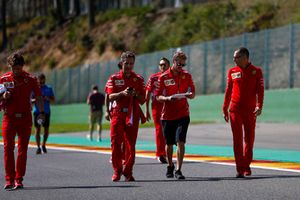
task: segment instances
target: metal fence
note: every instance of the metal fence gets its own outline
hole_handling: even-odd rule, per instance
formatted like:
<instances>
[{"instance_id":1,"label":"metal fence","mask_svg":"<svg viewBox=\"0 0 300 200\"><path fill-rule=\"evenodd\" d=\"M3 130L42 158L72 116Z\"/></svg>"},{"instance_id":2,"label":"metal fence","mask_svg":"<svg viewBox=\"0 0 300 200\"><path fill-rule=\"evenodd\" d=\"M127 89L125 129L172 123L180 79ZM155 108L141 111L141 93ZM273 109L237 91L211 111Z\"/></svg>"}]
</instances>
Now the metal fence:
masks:
<instances>
[{"instance_id":1,"label":"metal fence","mask_svg":"<svg viewBox=\"0 0 300 200\"><path fill-rule=\"evenodd\" d=\"M272 89L300 87L300 47L300 24L292 24L281 28L271 29L267 29L259 32L251 33L246 33L242 35L191 45L180 47L188 56L187 69L193 76L196 87L197 94L208 94L224 92L226 85L226 74L229 68L234 65L232 58L234 50L242 45L249 49L251 62L257 66L261 66L264 72L265 84L266 89ZM54 89L56 94L57 102L62 104L69 103L84 102L92 84L98 84L100 88L104 88L106 82L109 76L118 70L117 64L119 59L104 62L84 65L73 68L69 68L61 70L55 70L48 74L48 82ZM158 62L161 57L166 57L171 60L173 54L178 48L171 49L137 56L134 70L145 78L146 82L150 75L158 70Z\"/></svg>"}]
</instances>

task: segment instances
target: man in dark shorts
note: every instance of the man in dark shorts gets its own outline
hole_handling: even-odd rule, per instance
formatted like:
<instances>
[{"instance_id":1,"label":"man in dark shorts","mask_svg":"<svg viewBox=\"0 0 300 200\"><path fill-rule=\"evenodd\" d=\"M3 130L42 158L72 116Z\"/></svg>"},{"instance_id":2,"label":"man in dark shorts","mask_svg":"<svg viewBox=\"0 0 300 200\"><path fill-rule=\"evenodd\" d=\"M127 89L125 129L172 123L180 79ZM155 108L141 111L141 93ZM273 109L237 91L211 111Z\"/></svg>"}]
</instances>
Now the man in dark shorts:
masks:
<instances>
[{"instance_id":1,"label":"man in dark shorts","mask_svg":"<svg viewBox=\"0 0 300 200\"><path fill-rule=\"evenodd\" d=\"M173 170L174 172L175 167L172 160L173 150L173 144L177 145L177 163L175 175L176 179L185 179L181 171L184 156L186 137L188 126L190 121L189 112L189 107L188 103L187 98L192 99L195 97L195 87L192 78L191 74L186 71L182 69L186 64L187 56L181 51L174 53L173 60L173 65L168 70L161 74L158 80L158 87L156 91L157 100L158 100L164 103L163 108L161 115L164 136L166 141L166 150L168 163L166 177L170 178L174 177Z\"/></svg>"},{"instance_id":2,"label":"man in dark shorts","mask_svg":"<svg viewBox=\"0 0 300 200\"><path fill-rule=\"evenodd\" d=\"M89 94L87 98L87 104L90 105L89 122L89 133L87 136L88 139L93 140L93 133L95 124L97 123L97 128L98 134L97 141L100 142L101 140L102 124L103 110L103 106L105 103L105 98L104 94L103 94L98 91L98 87L97 85L93 85L92 90Z\"/></svg>"},{"instance_id":3,"label":"man in dark shorts","mask_svg":"<svg viewBox=\"0 0 300 200\"><path fill-rule=\"evenodd\" d=\"M36 154L41 154L43 150L43 153L47 153L46 144L49 134L50 118L51 112L50 107L50 103L53 103L55 100L55 98L53 90L51 86L45 84L46 82L46 78L44 74L43 73L39 75L38 76L38 80L40 84L44 105L45 120L43 121L39 121L38 118L40 112L36 104L35 98L33 93L33 97L32 102L34 102L34 108L33 113L34 117L34 121L35 131L36 129L35 135L37 147ZM44 128L44 133L43 137L42 148L40 146L40 138L41 126L45 127Z\"/></svg>"}]
</instances>

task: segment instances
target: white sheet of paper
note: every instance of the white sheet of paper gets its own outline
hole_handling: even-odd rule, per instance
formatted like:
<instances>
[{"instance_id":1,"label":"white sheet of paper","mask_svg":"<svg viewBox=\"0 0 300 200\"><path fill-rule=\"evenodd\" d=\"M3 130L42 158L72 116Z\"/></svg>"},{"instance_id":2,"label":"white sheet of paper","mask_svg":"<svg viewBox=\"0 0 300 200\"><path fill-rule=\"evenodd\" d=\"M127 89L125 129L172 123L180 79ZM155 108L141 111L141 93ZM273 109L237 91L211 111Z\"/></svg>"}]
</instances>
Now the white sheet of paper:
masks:
<instances>
[{"instance_id":1,"label":"white sheet of paper","mask_svg":"<svg viewBox=\"0 0 300 200\"><path fill-rule=\"evenodd\" d=\"M172 95L172 98L178 98L179 99L186 98L187 95L191 95L193 93L189 92L185 92L187 93L180 93Z\"/></svg>"}]
</instances>

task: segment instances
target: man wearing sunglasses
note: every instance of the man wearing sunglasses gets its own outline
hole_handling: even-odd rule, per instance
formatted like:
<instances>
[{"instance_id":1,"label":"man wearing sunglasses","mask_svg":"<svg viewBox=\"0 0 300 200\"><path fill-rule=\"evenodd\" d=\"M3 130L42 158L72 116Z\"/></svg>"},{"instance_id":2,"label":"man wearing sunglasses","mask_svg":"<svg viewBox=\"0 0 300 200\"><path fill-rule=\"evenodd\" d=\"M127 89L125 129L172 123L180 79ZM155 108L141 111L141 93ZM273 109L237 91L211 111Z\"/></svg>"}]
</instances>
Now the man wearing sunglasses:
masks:
<instances>
[{"instance_id":1,"label":"man wearing sunglasses","mask_svg":"<svg viewBox=\"0 0 300 200\"><path fill-rule=\"evenodd\" d=\"M250 176L252 172L251 173L250 165L252 161L253 153L253 149L255 133L256 117L261 115L264 97L264 81L261 69L251 64L249 57L249 53L248 49L241 47L234 52L233 60L237 65L229 70L228 75L223 107L223 115L226 122L230 121L233 137L233 144L237 173L235 178L244 178L244 176Z\"/></svg>"},{"instance_id":2,"label":"man wearing sunglasses","mask_svg":"<svg viewBox=\"0 0 300 200\"><path fill-rule=\"evenodd\" d=\"M150 116L149 105L151 94L153 94L151 100L152 98L152 105L151 103L153 120L155 127L156 137L156 159L160 162L164 164L168 163L167 162L166 157L165 144L165 140L163 134L161 121L160 121L163 104L163 103L160 102L156 100L156 95L155 97L154 93L158 84L158 79L160 75L166 71L170 67L170 63L168 59L163 57L160 61L159 63L159 67L160 71L150 76L146 86L146 118L148 122L151 118Z\"/></svg>"},{"instance_id":3,"label":"man wearing sunglasses","mask_svg":"<svg viewBox=\"0 0 300 200\"><path fill-rule=\"evenodd\" d=\"M195 97L195 87L190 73L182 69L186 64L186 60L187 58L184 52L178 50L173 56L173 63L171 67L159 77L158 82L158 87L155 93L157 100L163 102L163 106L161 118L166 145L167 159L168 163L166 177L169 178L174 178L174 171L175 167L172 160L173 150L173 145L177 145L177 159L175 175L175 179L185 179L185 178L181 171L185 150L186 136L190 119L189 107L188 103L187 98L192 99Z\"/></svg>"}]
</instances>

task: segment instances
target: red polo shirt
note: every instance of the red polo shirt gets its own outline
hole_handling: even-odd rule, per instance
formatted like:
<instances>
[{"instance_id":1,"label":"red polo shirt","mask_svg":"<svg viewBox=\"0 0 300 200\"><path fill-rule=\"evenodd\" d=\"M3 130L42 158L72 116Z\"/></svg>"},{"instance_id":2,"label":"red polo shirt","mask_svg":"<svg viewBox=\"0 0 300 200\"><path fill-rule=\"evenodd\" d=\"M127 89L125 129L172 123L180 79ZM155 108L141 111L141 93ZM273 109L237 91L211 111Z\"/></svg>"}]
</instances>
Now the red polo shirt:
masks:
<instances>
[{"instance_id":1,"label":"red polo shirt","mask_svg":"<svg viewBox=\"0 0 300 200\"><path fill-rule=\"evenodd\" d=\"M7 100L3 100L3 104L4 110L5 113L11 115L9 114L22 113L31 112L32 106L31 99L31 95L33 91L36 96L41 96L41 89L36 77L24 71L23 71L20 76L14 76L12 72L9 72L5 74L0 77L0 83L5 85L7 88L7 90L11 92L11 97Z\"/></svg>"},{"instance_id":2,"label":"red polo shirt","mask_svg":"<svg viewBox=\"0 0 300 200\"><path fill-rule=\"evenodd\" d=\"M228 110L229 104L230 104L230 112L242 111L249 112L253 112L257 105L262 110L264 95L264 82L261 68L254 66L250 63L247 67L243 68L238 66L231 68L228 73L227 83L227 87L225 93L223 108L223 112Z\"/></svg>"},{"instance_id":3,"label":"red polo shirt","mask_svg":"<svg viewBox=\"0 0 300 200\"><path fill-rule=\"evenodd\" d=\"M152 93L152 106L155 106L162 105L162 103L158 101L157 100L155 95L155 91L158 86L158 80L159 76L163 73L161 72L157 72L159 73L156 73L150 76L146 86L146 91L149 91L147 92Z\"/></svg>"},{"instance_id":4,"label":"red polo shirt","mask_svg":"<svg viewBox=\"0 0 300 200\"><path fill-rule=\"evenodd\" d=\"M169 69L162 74L161 75L158 80L158 87L155 93L156 96L162 95L165 96L170 96L174 94L190 92L195 93L195 87L192 78L191 74L190 74L185 70L181 71L178 75L174 75L170 67ZM184 99L179 99L172 101L165 101L163 107L161 119L164 120L175 120L184 117L189 116L189 106L188 102L186 98L182 98Z\"/></svg>"},{"instance_id":5,"label":"red polo shirt","mask_svg":"<svg viewBox=\"0 0 300 200\"><path fill-rule=\"evenodd\" d=\"M145 90L144 81L143 77L133 72L132 71L129 77L124 76L123 72L121 69L120 71L110 76L106 84L105 92L109 95L113 93L117 93L122 91L126 89L127 87L131 87L135 89L139 94L145 96ZM130 103L130 97L124 97L114 101L112 105L112 108L118 108L120 109L124 108L128 108Z\"/></svg>"}]
</instances>

